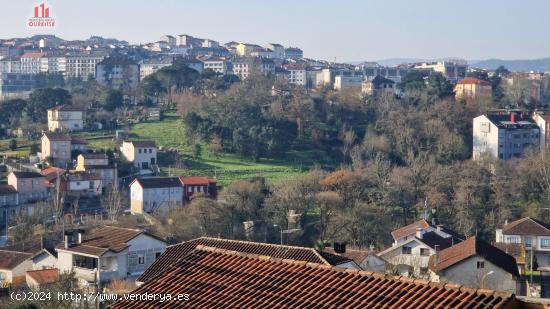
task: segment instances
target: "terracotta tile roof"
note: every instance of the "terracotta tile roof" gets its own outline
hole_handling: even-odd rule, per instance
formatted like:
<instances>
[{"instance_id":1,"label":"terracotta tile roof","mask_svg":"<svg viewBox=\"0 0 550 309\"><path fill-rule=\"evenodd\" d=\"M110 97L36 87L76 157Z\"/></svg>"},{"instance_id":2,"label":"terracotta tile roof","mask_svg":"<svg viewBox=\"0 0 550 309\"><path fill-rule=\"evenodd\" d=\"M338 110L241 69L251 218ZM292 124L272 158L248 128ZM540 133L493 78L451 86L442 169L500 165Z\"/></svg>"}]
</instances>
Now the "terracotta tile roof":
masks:
<instances>
[{"instance_id":1,"label":"terracotta tile roof","mask_svg":"<svg viewBox=\"0 0 550 309\"><path fill-rule=\"evenodd\" d=\"M348 258L354 261L358 264L360 264L364 262L366 258L370 255L375 255L377 252L373 250L369 250L355 249L346 248L346 252L342 254L336 253L332 247L325 247L324 251L329 253L343 256Z\"/></svg>"},{"instance_id":2,"label":"terracotta tile roof","mask_svg":"<svg viewBox=\"0 0 550 309\"><path fill-rule=\"evenodd\" d=\"M516 263L519 264L525 264L525 248L523 244L519 243L493 243L493 245L508 254L512 256L516 259Z\"/></svg>"},{"instance_id":3,"label":"terracotta tile roof","mask_svg":"<svg viewBox=\"0 0 550 309\"><path fill-rule=\"evenodd\" d=\"M192 251L176 264L166 270L164 274L144 284L133 292L137 294L189 294L189 301L170 301L160 304L158 300L140 301L123 300L113 304L112 309L169 308L354 308L462 308L485 307L497 308L517 304L513 294L484 290L476 290L450 284L434 283L423 280L393 277L389 277L370 272L339 268L300 261L281 259L201 246L197 246L196 250Z\"/></svg>"},{"instance_id":4,"label":"terracotta tile roof","mask_svg":"<svg viewBox=\"0 0 550 309\"><path fill-rule=\"evenodd\" d=\"M45 54L46 53L38 52L27 52L22 55L21 54L21 58L40 58L44 56Z\"/></svg>"},{"instance_id":5,"label":"terracotta tile roof","mask_svg":"<svg viewBox=\"0 0 550 309\"><path fill-rule=\"evenodd\" d=\"M47 181L51 181L57 178L57 175L62 175L66 173L67 172L63 169L51 166L40 171L40 174L44 176Z\"/></svg>"},{"instance_id":6,"label":"terracotta tile roof","mask_svg":"<svg viewBox=\"0 0 550 309\"><path fill-rule=\"evenodd\" d=\"M131 229L108 226L104 226L96 229L89 234L84 236L81 244L75 244L66 249L62 243L55 248L59 249L79 253L87 254L96 256L100 256L106 253L107 251L120 252L128 248L127 242L141 234L145 234L163 241L165 241L142 230Z\"/></svg>"},{"instance_id":7,"label":"terracotta tile roof","mask_svg":"<svg viewBox=\"0 0 550 309\"><path fill-rule=\"evenodd\" d=\"M331 254L327 253L323 255L314 249L310 248L272 244L224 239L202 237L179 244L167 247L166 251L139 277L137 281L144 282L164 272L170 266L174 264L200 245L235 251L243 253L256 254L264 256L270 256L278 258L309 262L327 265L332 265L327 259L329 259L333 262L345 261L344 263L349 262L349 259L342 259Z\"/></svg>"},{"instance_id":8,"label":"terracotta tile roof","mask_svg":"<svg viewBox=\"0 0 550 309\"><path fill-rule=\"evenodd\" d=\"M16 171L18 172L11 172L18 178L40 178L44 177L39 173L35 172L22 172Z\"/></svg>"},{"instance_id":9,"label":"terracotta tile roof","mask_svg":"<svg viewBox=\"0 0 550 309\"><path fill-rule=\"evenodd\" d=\"M51 133L47 132L49 133L44 133L44 135L48 140L53 141L70 141L72 140L71 136L64 134L55 133Z\"/></svg>"},{"instance_id":10,"label":"terracotta tile roof","mask_svg":"<svg viewBox=\"0 0 550 309\"><path fill-rule=\"evenodd\" d=\"M446 269L473 256L480 256L499 267L515 276L519 276L518 269L515 259L510 255L494 246L481 240L474 236L458 244L439 252L438 255L431 255L429 262L429 268L436 272Z\"/></svg>"},{"instance_id":11,"label":"terracotta tile roof","mask_svg":"<svg viewBox=\"0 0 550 309\"><path fill-rule=\"evenodd\" d=\"M538 220L528 217L527 217L511 222L508 224L503 226L502 230L503 234L508 235L527 235L546 236L550 236L550 225Z\"/></svg>"},{"instance_id":12,"label":"terracotta tile roof","mask_svg":"<svg viewBox=\"0 0 550 309\"><path fill-rule=\"evenodd\" d=\"M81 108L76 106L70 105L64 104L66 105L58 105L52 108L48 109L49 110L66 111L74 111L78 112L78 111L82 112L84 111L83 108Z\"/></svg>"},{"instance_id":13,"label":"terracotta tile roof","mask_svg":"<svg viewBox=\"0 0 550 309\"><path fill-rule=\"evenodd\" d=\"M456 83L459 84L477 84L485 86L491 86L491 83L487 81L482 80L474 78L466 78L460 81Z\"/></svg>"},{"instance_id":14,"label":"terracotta tile roof","mask_svg":"<svg viewBox=\"0 0 550 309\"><path fill-rule=\"evenodd\" d=\"M186 176L183 176L179 177L181 182L186 185L206 185L214 183L215 184L216 183L216 179L210 178L203 176L190 176L184 177Z\"/></svg>"},{"instance_id":15,"label":"terracotta tile roof","mask_svg":"<svg viewBox=\"0 0 550 309\"><path fill-rule=\"evenodd\" d=\"M404 227L402 227L391 232L392 237L396 240L403 237L410 235L415 234L417 228L421 228L424 229L430 227L430 225L426 220L422 219L420 220L415 222Z\"/></svg>"},{"instance_id":16,"label":"terracotta tile roof","mask_svg":"<svg viewBox=\"0 0 550 309\"><path fill-rule=\"evenodd\" d=\"M48 284L56 282L59 276L59 270L57 269L42 269L44 270L40 270L28 271L27 270L26 275L33 279L40 285L44 284Z\"/></svg>"},{"instance_id":17,"label":"terracotta tile roof","mask_svg":"<svg viewBox=\"0 0 550 309\"><path fill-rule=\"evenodd\" d=\"M9 270L15 268L15 267L31 257L32 257L32 254L23 252L0 250L0 269Z\"/></svg>"}]
</instances>

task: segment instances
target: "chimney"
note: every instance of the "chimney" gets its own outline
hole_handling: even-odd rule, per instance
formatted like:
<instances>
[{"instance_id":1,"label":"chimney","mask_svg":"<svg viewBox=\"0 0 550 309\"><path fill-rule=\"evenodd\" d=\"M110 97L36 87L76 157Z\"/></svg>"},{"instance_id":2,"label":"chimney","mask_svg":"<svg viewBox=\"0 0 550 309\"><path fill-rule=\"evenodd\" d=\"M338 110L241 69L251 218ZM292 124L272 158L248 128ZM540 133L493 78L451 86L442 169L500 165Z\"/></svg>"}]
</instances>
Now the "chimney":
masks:
<instances>
[{"instance_id":1,"label":"chimney","mask_svg":"<svg viewBox=\"0 0 550 309\"><path fill-rule=\"evenodd\" d=\"M422 229L418 227L417 229L416 227L416 234L415 236L420 239L422 239L422 234L423 236Z\"/></svg>"},{"instance_id":2,"label":"chimney","mask_svg":"<svg viewBox=\"0 0 550 309\"><path fill-rule=\"evenodd\" d=\"M504 225L508 225L509 222L508 219L505 219Z\"/></svg>"},{"instance_id":3,"label":"chimney","mask_svg":"<svg viewBox=\"0 0 550 309\"><path fill-rule=\"evenodd\" d=\"M443 225L439 224L440 225L436 225L437 231L442 231L443 229Z\"/></svg>"},{"instance_id":4,"label":"chimney","mask_svg":"<svg viewBox=\"0 0 550 309\"><path fill-rule=\"evenodd\" d=\"M81 244L82 242L84 231L83 229L78 229L77 232L77 244Z\"/></svg>"},{"instance_id":5,"label":"chimney","mask_svg":"<svg viewBox=\"0 0 550 309\"><path fill-rule=\"evenodd\" d=\"M515 123L515 112L511 112L510 115L510 121L513 123Z\"/></svg>"},{"instance_id":6,"label":"chimney","mask_svg":"<svg viewBox=\"0 0 550 309\"><path fill-rule=\"evenodd\" d=\"M346 243L344 242L334 242L333 247L335 252L341 254L345 253L346 251Z\"/></svg>"},{"instance_id":7,"label":"chimney","mask_svg":"<svg viewBox=\"0 0 550 309\"><path fill-rule=\"evenodd\" d=\"M66 249L70 247L70 235L67 233L65 233L64 236L64 248Z\"/></svg>"}]
</instances>

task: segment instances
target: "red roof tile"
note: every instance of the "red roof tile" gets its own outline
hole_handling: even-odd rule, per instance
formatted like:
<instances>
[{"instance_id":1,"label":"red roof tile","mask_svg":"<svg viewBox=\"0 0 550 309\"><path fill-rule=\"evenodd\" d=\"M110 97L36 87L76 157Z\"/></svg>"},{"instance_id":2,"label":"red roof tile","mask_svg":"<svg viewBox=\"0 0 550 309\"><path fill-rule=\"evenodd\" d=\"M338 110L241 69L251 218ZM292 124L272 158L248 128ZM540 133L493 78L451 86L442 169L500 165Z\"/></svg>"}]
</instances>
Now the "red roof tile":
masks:
<instances>
[{"instance_id":1,"label":"red roof tile","mask_svg":"<svg viewBox=\"0 0 550 309\"><path fill-rule=\"evenodd\" d=\"M546 236L550 236L550 225L538 220L528 217L527 217L511 222L503 226L502 230L504 235L527 235Z\"/></svg>"},{"instance_id":2,"label":"red roof tile","mask_svg":"<svg viewBox=\"0 0 550 309\"><path fill-rule=\"evenodd\" d=\"M515 258L494 246L487 243L474 236L462 242L441 251L437 255L432 255L429 260L429 268L436 272L441 271L467 259L474 256L480 256L499 267L515 276L519 276L518 268L516 263Z\"/></svg>"},{"instance_id":3,"label":"red roof tile","mask_svg":"<svg viewBox=\"0 0 550 309\"><path fill-rule=\"evenodd\" d=\"M137 282L144 282L163 273L169 267L175 264L198 246L201 245L245 253L256 254L264 256L271 256L277 258L309 262L327 265L338 265L344 263L350 262L350 259L334 255L326 252L321 254L313 248L291 246L235 240L202 237L197 239L192 240L175 245L167 247L166 251L138 278Z\"/></svg>"},{"instance_id":4,"label":"red roof tile","mask_svg":"<svg viewBox=\"0 0 550 309\"><path fill-rule=\"evenodd\" d=\"M33 256L32 255L31 253L20 252L14 251L0 250L0 269L9 270L13 269L14 268L23 262Z\"/></svg>"},{"instance_id":5,"label":"red roof tile","mask_svg":"<svg viewBox=\"0 0 550 309\"><path fill-rule=\"evenodd\" d=\"M216 180L214 179L203 176L190 176L184 177L186 176L180 176L180 181L185 185L207 185L212 183L216 183Z\"/></svg>"},{"instance_id":6,"label":"red roof tile","mask_svg":"<svg viewBox=\"0 0 550 309\"><path fill-rule=\"evenodd\" d=\"M28 271L26 272L27 276L28 276L33 279L40 285L53 283L57 281L59 274L59 270L57 269L42 269L44 270L40 270Z\"/></svg>"},{"instance_id":7,"label":"red roof tile","mask_svg":"<svg viewBox=\"0 0 550 309\"><path fill-rule=\"evenodd\" d=\"M404 227L395 230L391 232L392 237L396 240L403 237L411 235L416 233L416 228L420 228L424 229L430 227L430 225L426 220L422 219L420 220L415 222Z\"/></svg>"},{"instance_id":8,"label":"red roof tile","mask_svg":"<svg viewBox=\"0 0 550 309\"><path fill-rule=\"evenodd\" d=\"M166 301L160 304L159 300L139 301L123 300L113 304L112 309L169 308L354 308L461 308L486 307L499 308L509 305L513 306L517 302L512 294L485 290L475 290L453 285L403 278L389 277L374 273L290 260L285 260L201 246L197 247L163 274L144 284L132 293L137 294L188 294L190 299L183 301Z\"/></svg>"},{"instance_id":9,"label":"red roof tile","mask_svg":"<svg viewBox=\"0 0 550 309\"><path fill-rule=\"evenodd\" d=\"M486 86L491 86L491 83L487 81L482 80L474 78L467 78L460 81L456 83L459 84L476 84Z\"/></svg>"}]
</instances>

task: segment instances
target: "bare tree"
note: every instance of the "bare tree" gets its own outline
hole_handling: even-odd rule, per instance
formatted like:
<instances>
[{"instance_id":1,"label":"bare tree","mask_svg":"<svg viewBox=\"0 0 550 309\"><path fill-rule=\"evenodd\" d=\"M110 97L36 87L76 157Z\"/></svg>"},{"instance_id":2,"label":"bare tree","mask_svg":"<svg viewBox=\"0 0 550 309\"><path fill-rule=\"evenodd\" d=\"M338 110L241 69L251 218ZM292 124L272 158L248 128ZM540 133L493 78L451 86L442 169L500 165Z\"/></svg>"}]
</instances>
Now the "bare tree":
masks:
<instances>
[{"instance_id":1,"label":"bare tree","mask_svg":"<svg viewBox=\"0 0 550 309\"><path fill-rule=\"evenodd\" d=\"M118 187L118 182L115 180L113 184L101 198L101 203L103 207L107 212L111 221L116 221L118 217L121 213L124 207L123 198L121 193Z\"/></svg>"}]
</instances>

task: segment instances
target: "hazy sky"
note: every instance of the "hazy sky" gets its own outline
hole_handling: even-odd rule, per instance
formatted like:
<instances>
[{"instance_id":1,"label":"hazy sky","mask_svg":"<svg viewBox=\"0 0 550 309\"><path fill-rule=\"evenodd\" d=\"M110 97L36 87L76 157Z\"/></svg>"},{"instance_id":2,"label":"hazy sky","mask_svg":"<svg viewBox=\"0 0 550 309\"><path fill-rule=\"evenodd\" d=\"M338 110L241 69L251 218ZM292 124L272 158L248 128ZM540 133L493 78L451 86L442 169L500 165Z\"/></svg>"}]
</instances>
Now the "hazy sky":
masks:
<instances>
[{"instance_id":1,"label":"hazy sky","mask_svg":"<svg viewBox=\"0 0 550 309\"><path fill-rule=\"evenodd\" d=\"M53 31L27 30L26 21L32 14L33 8L40 1L24 0L0 0L0 38L22 37L43 33L52 33L66 39L83 39L93 35L124 39L132 43L156 42L162 34L187 34L216 40L224 43L232 40L263 45L268 42L277 42L287 46L298 46L302 48L306 57L343 61L372 60L399 57L426 58L459 57L469 59L496 58L510 59L550 57L550 40L547 34L550 28L550 0L338 0L277 0L245 0L217 1L157 0L153 1L137 0L55 0L45 1L50 8L50 15L56 18L57 26Z\"/></svg>"}]
</instances>

